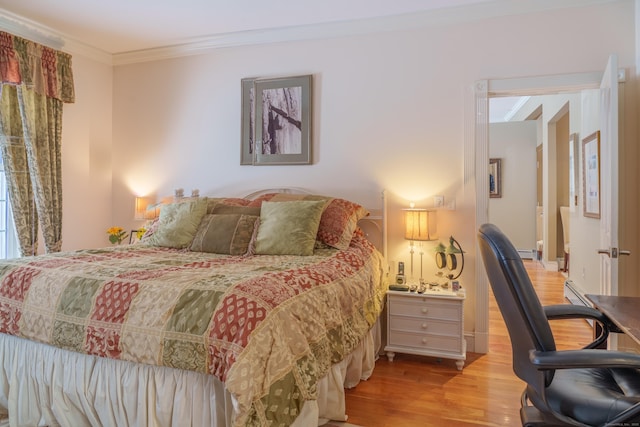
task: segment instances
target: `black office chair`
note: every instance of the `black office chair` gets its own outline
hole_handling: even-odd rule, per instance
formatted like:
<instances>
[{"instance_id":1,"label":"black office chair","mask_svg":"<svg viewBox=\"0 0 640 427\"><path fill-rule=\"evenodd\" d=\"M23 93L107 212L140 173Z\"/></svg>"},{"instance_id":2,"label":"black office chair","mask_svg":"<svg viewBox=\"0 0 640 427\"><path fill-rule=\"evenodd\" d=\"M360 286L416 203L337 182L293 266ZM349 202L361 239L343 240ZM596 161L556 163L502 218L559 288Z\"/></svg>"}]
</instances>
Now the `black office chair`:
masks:
<instances>
[{"instance_id":1,"label":"black office chair","mask_svg":"<svg viewBox=\"0 0 640 427\"><path fill-rule=\"evenodd\" d=\"M507 237L493 224L483 224L478 231L480 253L496 300L507 327L513 349L513 370L519 378L526 382L526 387L521 399L521 419L523 426L640 426L640 355L615 351L595 349L606 340L610 330L618 332L605 316L595 309L567 304L542 307L518 253ZM557 351L549 320L558 318L590 318L602 324L603 333L592 343L583 349Z\"/></svg>"}]
</instances>

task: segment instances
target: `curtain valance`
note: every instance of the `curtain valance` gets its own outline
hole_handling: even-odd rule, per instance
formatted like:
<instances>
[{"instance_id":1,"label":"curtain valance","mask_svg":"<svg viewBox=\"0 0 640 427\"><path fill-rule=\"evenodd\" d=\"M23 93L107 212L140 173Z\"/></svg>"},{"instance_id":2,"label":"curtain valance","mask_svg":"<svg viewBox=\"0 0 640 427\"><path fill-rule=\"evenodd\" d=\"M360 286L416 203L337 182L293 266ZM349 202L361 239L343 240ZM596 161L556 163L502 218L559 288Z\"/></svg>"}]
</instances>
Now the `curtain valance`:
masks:
<instances>
[{"instance_id":1,"label":"curtain valance","mask_svg":"<svg viewBox=\"0 0 640 427\"><path fill-rule=\"evenodd\" d=\"M71 55L50 48L20 37L0 31L0 83L4 84L23 85L33 88L36 93L68 103L73 103L75 98L71 60Z\"/></svg>"}]
</instances>

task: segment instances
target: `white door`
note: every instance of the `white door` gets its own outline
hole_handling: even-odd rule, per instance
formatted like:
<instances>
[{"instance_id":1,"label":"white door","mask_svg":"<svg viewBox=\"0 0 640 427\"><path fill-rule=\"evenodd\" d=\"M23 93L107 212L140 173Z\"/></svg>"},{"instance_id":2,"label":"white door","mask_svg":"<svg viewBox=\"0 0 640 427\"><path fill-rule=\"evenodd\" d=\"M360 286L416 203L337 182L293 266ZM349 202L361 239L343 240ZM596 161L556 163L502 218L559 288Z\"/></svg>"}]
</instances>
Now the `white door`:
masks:
<instances>
[{"instance_id":1,"label":"white door","mask_svg":"<svg viewBox=\"0 0 640 427\"><path fill-rule=\"evenodd\" d=\"M621 253L619 246L618 214L619 210L618 189L618 118L618 77L617 56L611 55L602 78L600 93L599 123L600 129L600 250L600 293L604 295L618 295L618 260Z\"/></svg>"}]
</instances>

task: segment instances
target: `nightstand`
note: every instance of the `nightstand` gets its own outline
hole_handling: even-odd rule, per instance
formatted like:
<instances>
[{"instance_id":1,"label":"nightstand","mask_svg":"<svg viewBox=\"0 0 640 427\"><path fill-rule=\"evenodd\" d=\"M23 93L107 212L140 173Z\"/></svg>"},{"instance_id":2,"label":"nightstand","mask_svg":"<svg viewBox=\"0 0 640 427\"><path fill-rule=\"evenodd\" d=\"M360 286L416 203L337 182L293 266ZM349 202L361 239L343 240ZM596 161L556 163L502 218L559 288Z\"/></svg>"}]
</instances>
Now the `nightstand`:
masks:
<instances>
[{"instance_id":1,"label":"nightstand","mask_svg":"<svg viewBox=\"0 0 640 427\"><path fill-rule=\"evenodd\" d=\"M387 343L385 351L390 362L393 362L396 352L442 358L455 359L458 370L462 370L466 359L466 342L463 334L464 312L464 296L445 291L428 291L422 294L414 292L393 291L389 290L387 294Z\"/></svg>"}]
</instances>

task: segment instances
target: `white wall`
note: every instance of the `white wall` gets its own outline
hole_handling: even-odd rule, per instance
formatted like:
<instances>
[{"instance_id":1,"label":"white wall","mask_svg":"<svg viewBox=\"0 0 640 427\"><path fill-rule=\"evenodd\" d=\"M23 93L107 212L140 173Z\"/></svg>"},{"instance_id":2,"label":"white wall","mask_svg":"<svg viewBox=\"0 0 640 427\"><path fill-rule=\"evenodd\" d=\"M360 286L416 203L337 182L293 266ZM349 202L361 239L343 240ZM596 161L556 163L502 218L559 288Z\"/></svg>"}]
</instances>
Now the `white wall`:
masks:
<instances>
[{"instance_id":1,"label":"white wall","mask_svg":"<svg viewBox=\"0 0 640 427\"><path fill-rule=\"evenodd\" d=\"M465 331L474 332L475 302L473 279L475 275L475 196L463 192L463 143L465 132L465 107L471 102L470 89L477 80L600 70L611 52L618 53L621 67L634 65L634 2L624 0L601 5L449 24L432 24L426 28L332 39L217 49L200 55L114 67L112 87L109 68L80 57L73 57L78 101L64 109L64 249L106 245L105 229L109 226L138 227L133 218L133 193L167 195L178 187L200 189L203 194L234 194L269 186L293 185L352 198L370 206L376 204L379 190L386 187L389 195L389 259L409 261L406 242L402 239L400 209L413 200L419 206L432 206L433 194L456 200L456 211L438 211L440 237L454 234L466 252L467 265L461 278L469 296L465 305ZM240 81L243 77L314 74L313 133L313 166L240 166ZM425 262L426 276L436 272L434 262Z\"/></svg>"},{"instance_id":2,"label":"white wall","mask_svg":"<svg viewBox=\"0 0 640 427\"><path fill-rule=\"evenodd\" d=\"M63 113L62 142L63 216L63 250L103 246L108 246L106 230L112 222L112 194L111 190L112 170L112 89L113 71L112 66L79 56L74 56L72 60L74 75L76 102L72 104L65 104ZM39 253L45 249L42 242L39 246Z\"/></svg>"},{"instance_id":3,"label":"white wall","mask_svg":"<svg viewBox=\"0 0 640 427\"><path fill-rule=\"evenodd\" d=\"M537 135L537 122L533 120L516 122L498 123L491 124L489 131L490 158L500 158L502 167L502 197L489 199L489 217L491 222L495 224L507 235L518 250L535 251L536 245L535 231L536 219L535 213L536 205L536 157Z\"/></svg>"}]
</instances>

